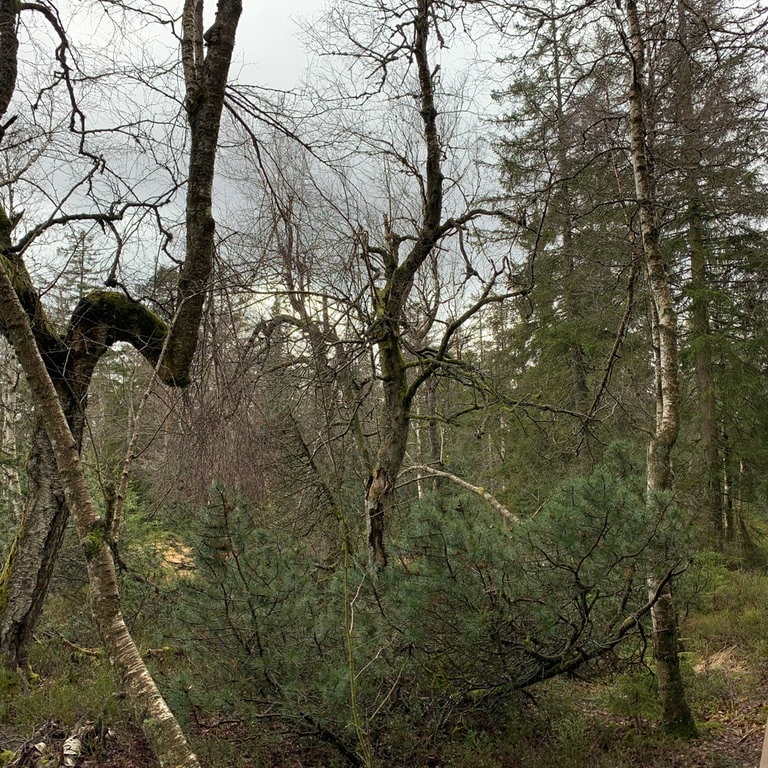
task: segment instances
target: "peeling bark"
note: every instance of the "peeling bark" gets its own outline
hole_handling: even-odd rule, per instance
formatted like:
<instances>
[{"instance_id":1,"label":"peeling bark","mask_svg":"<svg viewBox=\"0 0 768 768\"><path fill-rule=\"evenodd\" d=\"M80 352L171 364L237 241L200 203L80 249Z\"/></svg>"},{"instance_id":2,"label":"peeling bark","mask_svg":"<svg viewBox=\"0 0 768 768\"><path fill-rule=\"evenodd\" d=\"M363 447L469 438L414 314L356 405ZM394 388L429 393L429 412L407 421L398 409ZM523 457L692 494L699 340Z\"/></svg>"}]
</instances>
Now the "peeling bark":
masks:
<instances>
[{"instance_id":1,"label":"peeling bark","mask_svg":"<svg viewBox=\"0 0 768 768\"><path fill-rule=\"evenodd\" d=\"M680 411L677 318L666 268L660 248L660 235L649 159L644 108L644 41L639 18L636 0L628 0L625 7L629 33L629 50L631 69L629 88L630 142L634 178L639 209L644 259L651 297L656 391L656 423L647 450L647 503L654 519L663 514L664 497L673 490L671 455L679 433ZM663 709L663 725L666 730L681 736L696 735L696 727L686 698L680 669L677 621L671 589L667 583L651 611L654 629L654 653L659 694ZM652 594L658 592L658 580L652 576L649 580L649 590Z\"/></svg>"},{"instance_id":2,"label":"peeling bark","mask_svg":"<svg viewBox=\"0 0 768 768\"><path fill-rule=\"evenodd\" d=\"M0 407L2 407L2 446L0 450L0 473L2 485L0 492L5 508L11 512L14 522L19 523L21 519L22 501L22 494L17 451L18 447L16 423L16 419L19 413L18 388L20 374L14 355L9 351L8 355L0 364L3 368L0 372Z\"/></svg>"},{"instance_id":3,"label":"peeling bark","mask_svg":"<svg viewBox=\"0 0 768 768\"><path fill-rule=\"evenodd\" d=\"M55 459L58 476L69 508L74 514L77 529L86 557L94 616L105 646L121 678L127 694L137 713L145 734L162 766L178 768L199 768L198 760L191 751L181 730L158 690L123 620L113 558L104 522L88 489L79 456L79 447L66 419L59 396L42 357L28 317L20 302L5 268L0 268L0 311L6 331L28 380L33 401L38 411Z\"/></svg>"}]
</instances>

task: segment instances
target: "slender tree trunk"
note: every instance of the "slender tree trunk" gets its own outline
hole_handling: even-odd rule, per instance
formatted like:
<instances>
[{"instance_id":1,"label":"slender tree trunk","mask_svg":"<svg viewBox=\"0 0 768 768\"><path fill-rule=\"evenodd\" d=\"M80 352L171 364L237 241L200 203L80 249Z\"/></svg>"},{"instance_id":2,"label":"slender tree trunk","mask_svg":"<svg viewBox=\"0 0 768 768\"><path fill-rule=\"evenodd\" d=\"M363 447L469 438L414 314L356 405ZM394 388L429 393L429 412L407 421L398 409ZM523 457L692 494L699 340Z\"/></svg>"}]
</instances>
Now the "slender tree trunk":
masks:
<instances>
[{"instance_id":1,"label":"slender tree trunk","mask_svg":"<svg viewBox=\"0 0 768 768\"><path fill-rule=\"evenodd\" d=\"M422 462L424 454L422 434L423 428L421 422L422 416L418 404L416 407L416 415L417 423L414 431L414 435L416 446L416 454ZM425 497L424 480L422 474L418 474L416 480L417 496L420 501Z\"/></svg>"},{"instance_id":2,"label":"slender tree trunk","mask_svg":"<svg viewBox=\"0 0 768 768\"><path fill-rule=\"evenodd\" d=\"M576 295L574 278L575 264L573 220L570 210L571 200L568 180L571 173L568 159L567 146L569 134L566 126L565 103L562 82L562 68L560 54L560 44L557 32L557 22L553 19L550 25L552 40L554 84L557 102L556 113L557 148L556 152L559 189L556 201L562 247L562 261L564 277L563 304L569 329L568 339L570 346L569 354L572 388L570 403L575 411L584 411L588 397L584 352L574 330L574 324L578 322L579 314L579 302ZM551 5L553 17L556 9Z\"/></svg>"},{"instance_id":3,"label":"slender tree trunk","mask_svg":"<svg viewBox=\"0 0 768 768\"><path fill-rule=\"evenodd\" d=\"M425 382L426 402L427 406L430 466L439 470L443 468L443 454L442 435L437 416L437 392L439 380L436 376L432 376ZM436 494L443 484L442 479L436 475L433 479L432 491Z\"/></svg>"},{"instance_id":4,"label":"slender tree trunk","mask_svg":"<svg viewBox=\"0 0 768 768\"><path fill-rule=\"evenodd\" d=\"M219 127L236 29L242 8L240 0L219 0L214 22L203 38L203 0L186 0L184 8L184 36L182 54L187 92L187 107L191 141L186 215L187 233L186 254L178 285L179 307L171 329L145 307L116 292L95 292L78 303L66 338L54 331L23 261L23 255L12 247L13 220L0 208L0 261L32 325L37 344L61 397L59 407L66 414L77 446L82 435L86 398L93 370L102 353L119 340L133 344L150 363L157 365L163 350L167 350L158 374L167 385L183 386L188 383L190 366L197 344L202 310L211 274L215 228L211 212L213 180ZM41 425L35 431L30 462L29 498L17 536L0 573L0 662L18 668L26 663L26 648L41 610L68 517L67 502L54 476L55 466ZM12 98L16 76L18 44L15 33L19 3L0 1L0 117L4 116ZM10 338L8 326L0 329ZM47 414L41 410L40 417L44 422Z\"/></svg>"},{"instance_id":5,"label":"slender tree trunk","mask_svg":"<svg viewBox=\"0 0 768 768\"><path fill-rule=\"evenodd\" d=\"M678 36L681 50L675 78L677 106L682 140L681 160L685 169L685 190L688 198L687 235L691 274L690 285L691 302L690 321L697 396L700 445L700 466L704 487L704 511L716 548L721 549L724 542L724 515L718 423L717 418L715 380L713 371L710 315L709 282L707 272L707 252L704 236L704 223L702 219L700 151L695 110L693 101L694 81L691 57L692 47L696 44L691 38L688 21L689 7L680 0L677 4Z\"/></svg>"},{"instance_id":6,"label":"slender tree trunk","mask_svg":"<svg viewBox=\"0 0 768 768\"><path fill-rule=\"evenodd\" d=\"M385 334L389 337L379 341L380 363L384 394L383 416L384 422L380 426L381 441L374 465L369 478L365 499L365 507L368 524L368 539L372 566L378 571L383 570L386 566L388 558L384 542L385 520L393 495L395 482L405 456L410 424L410 401L407 396L408 391L405 366L401 352L399 335L393 327Z\"/></svg>"},{"instance_id":7,"label":"slender tree trunk","mask_svg":"<svg viewBox=\"0 0 768 768\"><path fill-rule=\"evenodd\" d=\"M651 296L655 371L656 422L654 432L649 442L647 457L647 502L655 519L662 515L666 498L673 490L672 453L679 431L680 409L678 356L677 317L660 245L660 238L646 135L646 123L644 111L644 41L635 0L628 0L625 7L629 31L629 51L632 70L629 87L630 139L633 171L639 208L644 257ZM663 708L663 726L669 731L682 736L696 735L696 727L687 701L680 671L677 620L671 589L667 584L652 611L654 634L654 652L659 693ZM656 593L658 580L652 576L649 581L650 593Z\"/></svg>"},{"instance_id":8,"label":"slender tree trunk","mask_svg":"<svg viewBox=\"0 0 768 768\"><path fill-rule=\"evenodd\" d=\"M2 390L0 397L0 405L2 409L2 444L0 452L0 462L2 466L2 489L0 490L5 508L12 513L14 521L18 524L21 520L22 498L17 451L18 443L17 439L16 418L19 411L18 394L19 372L15 357L9 349L6 359L1 363L4 369L0 373L0 386Z\"/></svg>"},{"instance_id":9,"label":"slender tree trunk","mask_svg":"<svg viewBox=\"0 0 768 768\"><path fill-rule=\"evenodd\" d=\"M78 445L67 422L59 397L40 354L29 320L19 300L4 265L0 271L0 312L8 335L29 383L33 401L49 440L67 505L74 515L77 529L86 557L93 613L106 649L120 676L128 696L137 713L145 734L162 766L171 768L199 768L198 760L189 747L178 723L159 692L123 620L113 558L106 526L88 489L79 454Z\"/></svg>"},{"instance_id":10,"label":"slender tree trunk","mask_svg":"<svg viewBox=\"0 0 768 768\"><path fill-rule=\"evenodd\" d=\"M688 235L690 254L692 303L691 308L691 327L694 350L694 362L698 405L701 465L705 491L704 500L705 510L716 548L722 548L725 529L718 426L712 358L711 336L709 318L708 284L706 266L706 253L703 242L701 217L694 202L689 211Z\"/></svg>"},{"instance_id":11,"label":"slender tree trunk","mask_svg":"<svg viewBox=\"0 0 768 768\"><path fill-rule=\"evenodd\" d=\"M736 539L736 507L735 500L737 491L734 486L735 476L734 461L727 433L724 429L720 436L720 444L722 448L722 479L723 501L723 515L725 531L725 536L728 542L733 543Z\"/></svg>"},{"instance_id":12,"label":"slender tree trunk","mask_svg":"<svg viewBox=\"0 0 768 768\"><path fill-rule=\"evenodd\" d=\"M58 478L56 465L45 430L38 418L33 434L28 467L28 501L23 512L21 522L0 575L0 610L0 637L0 651L3 655L3 667L23 669L27 667L27 646L40 613L63 537L68 516L68 511Z\"/></svg>"}]
</instances>

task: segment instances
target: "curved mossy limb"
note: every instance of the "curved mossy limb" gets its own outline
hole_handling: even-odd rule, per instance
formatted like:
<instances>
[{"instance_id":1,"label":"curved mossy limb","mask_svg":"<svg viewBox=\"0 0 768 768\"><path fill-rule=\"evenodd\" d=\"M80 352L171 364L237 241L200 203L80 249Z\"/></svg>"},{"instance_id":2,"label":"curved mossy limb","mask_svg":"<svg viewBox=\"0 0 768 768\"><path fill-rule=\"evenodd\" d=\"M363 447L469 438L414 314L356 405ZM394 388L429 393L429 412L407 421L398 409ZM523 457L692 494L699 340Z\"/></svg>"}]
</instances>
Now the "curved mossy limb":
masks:
<instances>
[{"instance_id":1,"label":"curved mossy limb","mask_svg":"<svg viewBox=\"0 0 768 768\"><path fill-rule=\"evenodd\" d=\"M168 333L168 326L162 318L144 305L117 291L99 290L90 293L81 299L74 310L67 334L67 346L72 353L67 366L66 375L74 375L80 380L90 377L97 362L112 345L118 342L129 342L153 367L157 367ZM189 381L188 371L176 370L164 362L158 369L159 378L168 386L185 386Z\"/></svg>"}]
</instances>

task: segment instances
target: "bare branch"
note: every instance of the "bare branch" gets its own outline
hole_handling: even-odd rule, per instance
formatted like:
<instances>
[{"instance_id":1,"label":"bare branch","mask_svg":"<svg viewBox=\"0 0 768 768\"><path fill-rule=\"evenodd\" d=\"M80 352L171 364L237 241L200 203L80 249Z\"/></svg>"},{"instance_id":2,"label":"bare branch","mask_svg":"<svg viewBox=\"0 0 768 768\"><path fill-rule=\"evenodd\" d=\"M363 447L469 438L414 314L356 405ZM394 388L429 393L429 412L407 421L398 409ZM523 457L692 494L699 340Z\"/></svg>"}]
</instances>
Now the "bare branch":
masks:
<instances>
[{"instance_id":1,"label":"bare branch","mask_svg":"<svg viewBox=\"0 0 768 768\"><path fill-rule=\"evenodd\" d=\"M511 512L484 488L473 485L467 481L448 471L443 469L438 469L422 464L416 464L408 467L401 471L401 475L407 472L422 472L433 476L447 479L464 489L473 493L481 497L500 513L507 522L513 525L519 524L520 520L515 514Z\"/></svg>"}]
</instances>

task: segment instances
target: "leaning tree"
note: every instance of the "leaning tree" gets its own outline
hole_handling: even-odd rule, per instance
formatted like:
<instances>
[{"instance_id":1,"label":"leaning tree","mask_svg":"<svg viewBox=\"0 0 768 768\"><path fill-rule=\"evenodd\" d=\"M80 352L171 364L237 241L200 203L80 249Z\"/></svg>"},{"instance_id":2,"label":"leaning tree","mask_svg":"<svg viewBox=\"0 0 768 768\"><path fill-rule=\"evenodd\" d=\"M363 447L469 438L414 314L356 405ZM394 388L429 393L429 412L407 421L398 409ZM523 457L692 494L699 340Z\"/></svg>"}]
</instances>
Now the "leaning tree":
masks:
<instances>
[{"instance_id":1,"label":"leaning tree","mask_svg":"<svg viewBox=\"0 0 768 768\"><path fill-rule=\"evenodd\" d=\"M28 378L36 413L29 465L29 491L21 523L0 575L0 654L7 666L25 666L26 649L43 602L70 510L74 514L86 557L95 619L106 647L140 716L162 765L197 766L197 761L151 678L122 619L113 558L112 533L88 489L79 456L89 384L97 363L116 342L129 342L153 365L160 379L170 386L187 385L214 257L215 223L212 213L212 189L220 123L241 0L221 0L210 28L203 26L203 0L186 0L181 17L182 101L187 133L187 173L181 179L150 144L158 128L157 118L140 114L115 126L110 139L125 135L168 172L172 188L147 199L136 194L147 185L119 173L120 158L110 156L111 142L102 140L112 107L119 114L122 99L147 78L139 73L110 85L101 113L93 115L96 85L122 69L114 64L97 74L86 71L83 58L72 49L66 25L54 4L0 4L0 136L7 154L20 153L24 156L3 178L4 202L0 215L0 295L0 329L10 342ZM26 258L57 229L90 221L115 234L115 254L104 289L80 298L66 328L59 328L50 318ZM120 277L127 235L149 211L160 222L160 205L172 201L179 187L187 187L184 208L185 248L180 260L172 316L166 319L123 289ZM56 71L48 77L44 53L37 69L29 66L25 48L34 49L33 40L22 37L29 28L38 40L54 39ZM28 216L14 206L20 198L39 211L39 219L25 229L22 224ZM156 5L148 8L141 22L159 21L174 29L179 19L158 16ZM52 181L42 202L32 193L41 175Z\"/></svg>"}]
</instances>

